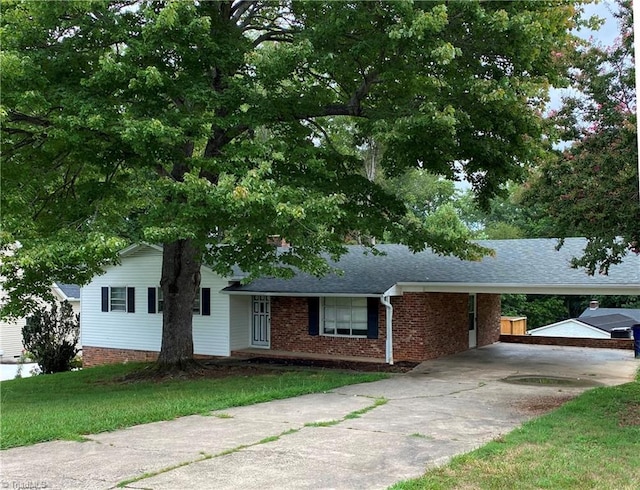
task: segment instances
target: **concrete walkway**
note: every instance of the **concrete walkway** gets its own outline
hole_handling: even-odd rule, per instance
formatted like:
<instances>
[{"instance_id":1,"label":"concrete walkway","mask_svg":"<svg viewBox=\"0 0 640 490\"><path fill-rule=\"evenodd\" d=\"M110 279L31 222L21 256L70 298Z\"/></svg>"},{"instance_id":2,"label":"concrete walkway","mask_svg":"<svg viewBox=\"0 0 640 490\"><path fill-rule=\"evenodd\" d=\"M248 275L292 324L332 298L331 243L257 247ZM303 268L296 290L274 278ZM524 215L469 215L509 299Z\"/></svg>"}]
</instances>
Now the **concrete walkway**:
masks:
<instances>
[{"instance_id":1,"label":"concrete walkway","mask_svg":"<svg viewBox=\"0 0 640 490\"><path fill-rule=\"evenodd\" d=\"M520 385L500 381L510 375L560 376L611 385L629 382L640 365L632 351L504 344L495 345L421 364L413 373L371 383L348 386L328 392L215 412L210 417L191 416L172 421L148 424L114 432L88 436L87 443L59 441L0 452L1 466L0 488L109 489L125 482L124 489L364 489L385 488L397 481L421 475L426 468L447 462L452 456L469 451L505 433L548 408L578 394L588 388L551 385Z\"/></svg>"}]
</instances>

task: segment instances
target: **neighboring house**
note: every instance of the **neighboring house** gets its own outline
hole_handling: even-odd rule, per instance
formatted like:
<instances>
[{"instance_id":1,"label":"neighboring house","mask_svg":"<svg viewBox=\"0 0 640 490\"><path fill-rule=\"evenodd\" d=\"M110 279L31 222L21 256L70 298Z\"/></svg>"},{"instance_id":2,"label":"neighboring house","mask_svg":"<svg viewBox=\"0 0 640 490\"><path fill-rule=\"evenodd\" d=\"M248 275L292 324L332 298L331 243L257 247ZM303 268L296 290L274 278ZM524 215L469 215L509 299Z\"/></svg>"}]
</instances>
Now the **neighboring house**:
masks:
<instances>
[{"instance_id":1,"label":"neighboring house","mask_svg":"<svg viewBox=\"0 0 640 490\"><path fill-rule=\"evenodd\" d=\"M18 359L22 353L23 349L22 336L22 329L26 323L26 318L20 318L13 321L8 321L0 320L0 346L1 356L3 361L13 361ZM54 283L51 289L54 299L59 302L68 301L72 306L75 313L80 313L80 287L76 285Z\"/></svg>"},{"instance_id":2,"label":"neighboring house","mask_svg":"<svg viewBox=\"0 0 640 490\"><path fill-rule=\"evenodd\" d=\"M634 320L634 323L640 323L640 309L618 308L600 308L597 304L597 302L591 302L595 304L586 309L578 318L584 320L585 318L606 316L611 315L623 315L630 318Z\"/></svg>"},{"instance_id":3,"label":"neighboring house","mask_svg":"<svg viewBox=\"0 0 640 490\"><path fill-rule=\"evenodd\" d=\"M528 334L534 336L559 337L609 339L607 338L630 338L630 333L632 325L637 323L632 317L620 314L607 314L596 316L588 316L565 320L549 325L530 330Z\"/></svg>"},{"instance_id":4,"label":"neighboring house","mask_svg":"<svg viewBox=\"0 0 640 490\"><path fill-rule=\"evenodd\" d=\"M195 354L203 356L227 356L238 353L325 355L391 362L404 360L421 361L496 342L500 334L500 293L554 294L640 294L640 257L633 255L611 269L609 275L590 276L569 266L571 258L581 253L585 243L583 239L568 239L560 251L554 250L558 241L551 239L486 241L481 243L495 251L495 256L474 262L436 255L429 251L413 254L402 245L380 245L376 247L384 255L373 255L360 246L350 246L346 255L335 265L345 273L318 278L300 273L290 280L265 278L242 285L239 277L225 278L202 266L200 295L194 308L193 331ZM83 313L81 327L85 365L132 360L154 360L161 348L162 300L160 288L162 249L155 245L133 245L122 252L120 265L109 267L82 290Z\"/></svg>"}]
</instances>

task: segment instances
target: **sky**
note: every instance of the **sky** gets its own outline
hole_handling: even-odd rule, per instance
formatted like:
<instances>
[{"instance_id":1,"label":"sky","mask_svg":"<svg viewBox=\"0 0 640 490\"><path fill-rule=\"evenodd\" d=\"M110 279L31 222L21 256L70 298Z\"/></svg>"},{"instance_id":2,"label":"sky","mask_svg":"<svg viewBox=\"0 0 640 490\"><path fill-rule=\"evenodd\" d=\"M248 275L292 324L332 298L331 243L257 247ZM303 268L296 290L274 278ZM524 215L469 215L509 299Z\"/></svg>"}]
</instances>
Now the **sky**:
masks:
<instances>
[{"instance_id":1,"label":"sky","mask_svg":"<svg viewBox=\"0 0 640 490\"><path fill-rule=\"evenodd\" d=\"M597 15L597 16L605 19L605 23L599 31L590 31L578 32L578 35L587 39L591 36L604 45L611 45L619 34L617 22L611 12L617 10L615 1L611 0L600 0L598 4L590 4L585 6L585 13L589 15Z\"/></svg>"},{"instance_id":2,"label":"sky","mask_svg":"<svg viewBox=\"0 0 640 490\"><path fill-rule=\"evenodd\" d=\"M613 14L617 9L615 0L599 0L597 4L589 4L584 6L585 13L585 17L596 16L605 20L604 24L596 31L585 29L576 31L577 35L585 39L594 41L594 42L603 46L611 46L619 35L618 24ZM571 88L557 90L552 90L550 94L551 100L549 106L550 109L558 109L561 104L561 96L571 93Z\"/></svg>"}]
</instances>

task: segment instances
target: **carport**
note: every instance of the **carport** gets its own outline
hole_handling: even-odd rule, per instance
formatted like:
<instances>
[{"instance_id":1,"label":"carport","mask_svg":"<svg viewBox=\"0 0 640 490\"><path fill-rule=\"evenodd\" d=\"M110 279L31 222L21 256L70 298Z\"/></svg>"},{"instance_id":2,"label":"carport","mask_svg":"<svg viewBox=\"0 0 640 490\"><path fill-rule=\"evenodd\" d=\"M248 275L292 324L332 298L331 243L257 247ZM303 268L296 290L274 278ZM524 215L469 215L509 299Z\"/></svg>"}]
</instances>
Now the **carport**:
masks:
<instances>
[{"instance_id":1,"label":"carport","mask_svg":"<svg viewBox=\"0 0 640 490\"><path fill-rule=\"evenodd\" d=\"M556 239L488 240L477 242L493 252L479 261L464 261L455 257L438 255L429 250L413 253L404 245L384 244L376 246L379 254L368 253L364 246L349 246L346 254L330 265L341 271L319 278L300 273L289 279L261 278L245 284L235 283L222 291L232 296L259 299L267 306L261 310L270 312L266 321L254 315L252 328L239 323L238 331L232 330L232 336L244 336L242 329L252 330L253 336L260 339L260 345L236 346L232 351L253 354L259 349L267 355L270 349L291 354L378 357L388 363L398 360L423 360L493 343L499 339L500 294L624 295L640 295L640 256L631 253L619 264L612 265L607 275L590 276L583 270L570 267L572 258L581 256L586 245L586 239L568 238L558 251ZM366 298L367 330L366 340L356 344L353 339L356 335L322 331L322 309L335 302L334 297L350 301L358 297L364 306ZM477 325L480 309L485 313L481 327ZM448 326L443 326L440 318L452 317ZM384 310L379 316L377 301L384 306ZM422 350L417 354L411 351L418 344ZM377 323L383 312L384 324ZM259 336L254 330L260 325ZM246 314L238 310L237 317ZM429 351L429 345L439 344ZM249 304L238 301L239 306Z\"/></svg>"}]
</instances>

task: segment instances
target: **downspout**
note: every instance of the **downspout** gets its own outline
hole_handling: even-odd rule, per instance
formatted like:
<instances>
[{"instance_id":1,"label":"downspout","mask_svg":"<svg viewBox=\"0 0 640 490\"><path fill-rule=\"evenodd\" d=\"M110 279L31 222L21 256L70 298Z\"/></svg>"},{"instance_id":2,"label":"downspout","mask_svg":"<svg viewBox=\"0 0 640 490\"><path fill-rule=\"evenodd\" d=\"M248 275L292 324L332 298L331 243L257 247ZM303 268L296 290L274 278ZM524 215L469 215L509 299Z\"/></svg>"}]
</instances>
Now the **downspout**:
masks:
<instances>
[{"instance_id":1,"label":"downspout","mask_svg":"<svg viewBox=\"0 0 640 490\"><path fill-rule=\"evenodd\" d=\"M382 304L385 306L386 310L385 320L386 322L386 363L393 365L393 331L392 326L393 318L393 307L390 301L390 295L383 294L380 299Z\"/></svg>"}]
</instances>

